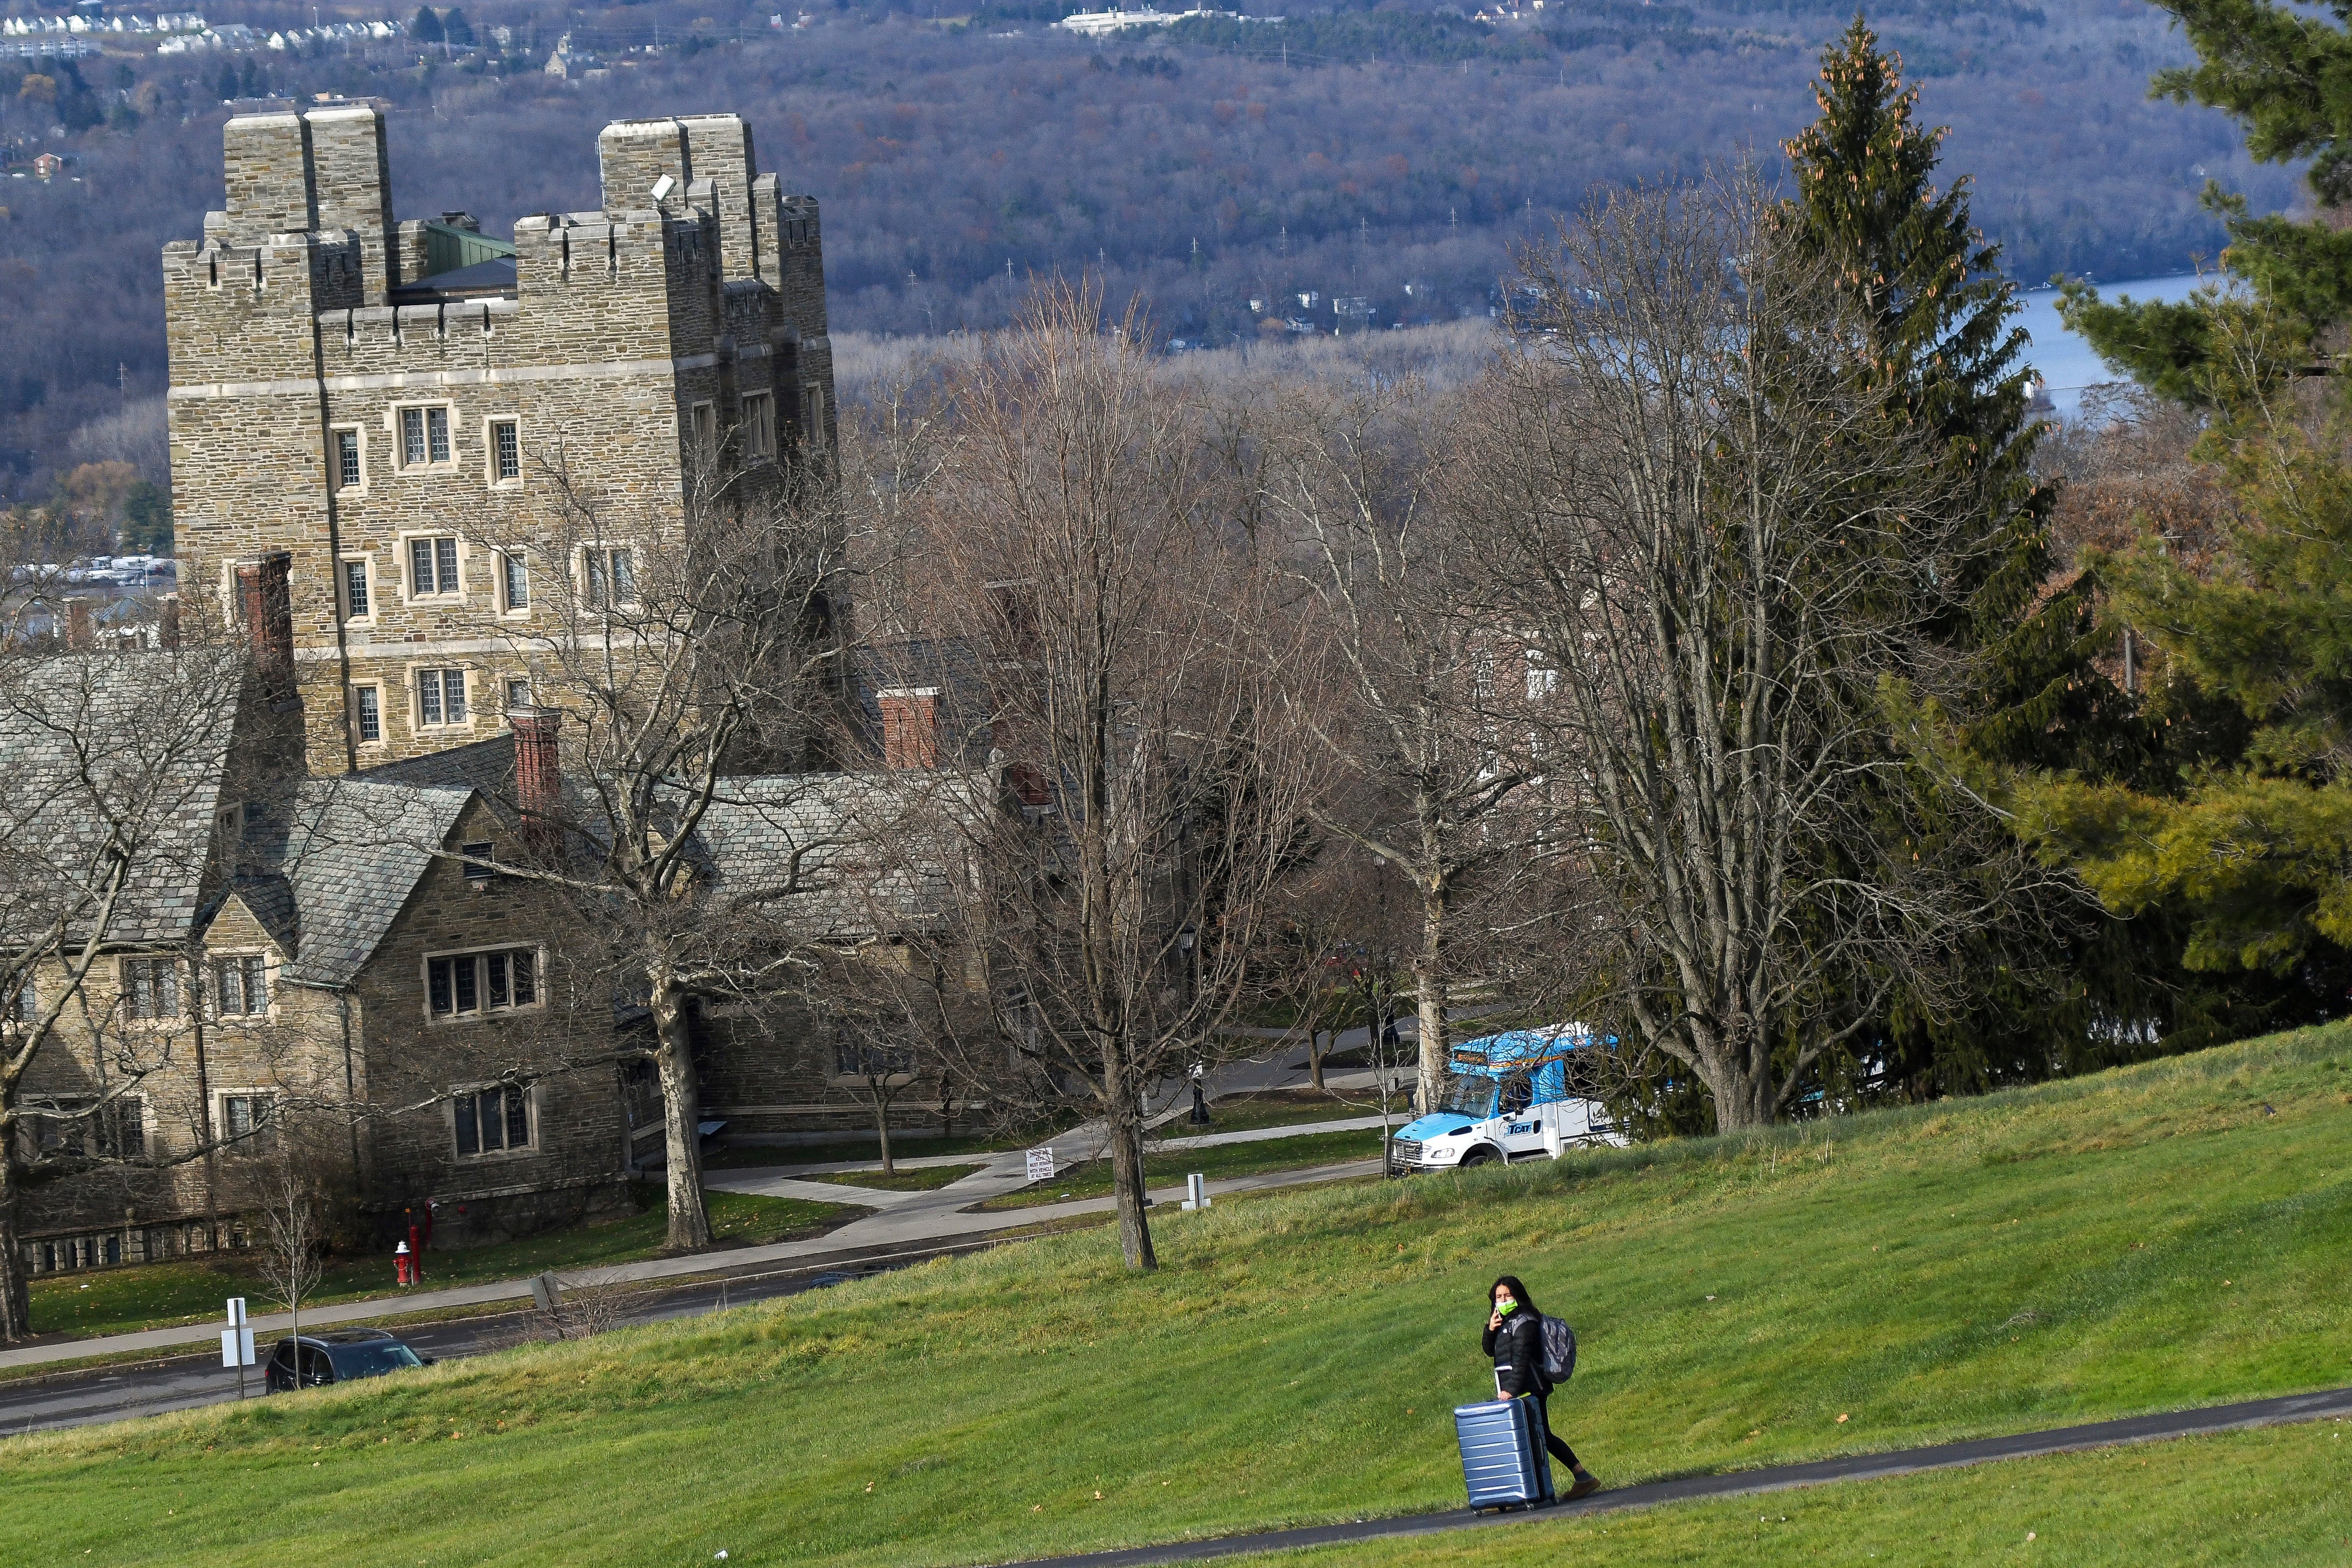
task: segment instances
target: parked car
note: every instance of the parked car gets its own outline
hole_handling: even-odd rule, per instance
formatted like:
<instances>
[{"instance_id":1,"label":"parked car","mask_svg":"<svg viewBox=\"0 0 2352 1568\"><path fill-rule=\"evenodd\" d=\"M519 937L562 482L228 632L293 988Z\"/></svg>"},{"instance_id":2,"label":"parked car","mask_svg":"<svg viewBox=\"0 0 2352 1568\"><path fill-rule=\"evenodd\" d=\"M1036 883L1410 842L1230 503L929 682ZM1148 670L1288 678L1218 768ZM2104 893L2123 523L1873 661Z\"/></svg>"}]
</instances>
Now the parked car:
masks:
<instances>
[{"instance_id":1,"label":"parked car","mask_svg":"<svg viewBox=\"0 0 2352 1568\"><path fill-rule=\"evenodd\" d=\"M268 1364L264 1381L268 1393L290 1392L298 1386L296 1366L299 1347L299 1387L310 1388L382 1375L433 1363L433 1358L422 1356L391 1332L378 1329L329 1331L279 1341Z\"/></svg>"}]
</instances>

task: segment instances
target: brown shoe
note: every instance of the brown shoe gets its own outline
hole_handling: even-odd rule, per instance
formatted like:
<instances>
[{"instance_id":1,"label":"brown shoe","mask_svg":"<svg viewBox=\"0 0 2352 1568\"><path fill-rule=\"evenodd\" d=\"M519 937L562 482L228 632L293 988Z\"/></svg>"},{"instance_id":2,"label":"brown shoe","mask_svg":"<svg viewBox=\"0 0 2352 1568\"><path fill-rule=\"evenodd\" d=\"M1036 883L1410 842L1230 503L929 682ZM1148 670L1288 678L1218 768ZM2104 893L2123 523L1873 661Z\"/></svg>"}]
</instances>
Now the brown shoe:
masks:
<instances>
[{"instance_id":1,"label":"brown shoe","mask_svg":"<svg viewBox=\"0 0 2352 1568\"><path fill-rule=\"evenodd\" d=\"M1601 1489L1601 1482L1588 1471L1579 1469L1573 1472L1573 1483L1562 1500L1571 1502L1586 1497Z\"/></svg>"}]
</instances>

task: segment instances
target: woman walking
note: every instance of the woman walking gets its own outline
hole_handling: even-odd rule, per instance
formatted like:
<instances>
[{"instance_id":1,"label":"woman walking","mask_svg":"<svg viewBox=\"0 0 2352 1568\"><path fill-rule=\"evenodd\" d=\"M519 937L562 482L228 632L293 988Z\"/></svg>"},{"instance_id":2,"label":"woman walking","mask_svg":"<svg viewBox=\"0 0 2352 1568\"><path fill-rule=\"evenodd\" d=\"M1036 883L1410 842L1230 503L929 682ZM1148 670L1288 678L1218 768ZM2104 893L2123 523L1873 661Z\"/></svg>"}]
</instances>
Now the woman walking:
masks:
<instances>
[{"instance_id":1,"label":"woman walking","mask_svg":"<svg viewBox=\"0 0 2352 1568\"><path fill-rule=\"evenodd\" d=\"M1490 1314L1482 1344L1494 1363L1498 1402L1528 1394L1534 1399L1549 1452L1569 1468L1573 1481L1562 1500L1576 1500L1600 1489L1601 1482L1580 1464L1572 1450L1549 1426L1547 1401L1553 1385L1545 1378L1541 1317L1519 1279L1507 1274L1497 1279L1490 1289Z\"/></svg>"}]
</instances>

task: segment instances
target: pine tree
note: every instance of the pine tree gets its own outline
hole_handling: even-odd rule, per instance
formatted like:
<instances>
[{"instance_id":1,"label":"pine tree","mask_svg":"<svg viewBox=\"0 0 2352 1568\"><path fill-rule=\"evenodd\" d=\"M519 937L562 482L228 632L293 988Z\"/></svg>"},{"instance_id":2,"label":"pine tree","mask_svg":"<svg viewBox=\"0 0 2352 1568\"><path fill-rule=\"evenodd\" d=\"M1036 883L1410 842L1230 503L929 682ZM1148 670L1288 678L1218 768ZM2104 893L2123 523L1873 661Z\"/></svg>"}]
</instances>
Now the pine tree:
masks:
<instances>
[{"instance_id":1,"label":"pine tree","mask_svg":"<svg viewBox=\"0 0 2352 1568\"><path fill-rule=\"evenodd\" d=\"M2230 242L2221 258L2224 269L2250 287L2235 298L2217 292L2175 304L2101 300L2088 286L2070 285L2062 310L2105 359L2161 396L2200 406L2216 406L2230 395L2216 377L2269 386L2325 363L2352 317L2352 232L2341 221L2352 200L2352 39L2346 5L2329 5L2334 20L2312 8L2262 0L2156 0L2176 17L2200 58L2198 65L2160 72L2152 84L2157 94L2223 110L2245 128L2248 150L2257 160L2276 163L2310 159L2307 181L2319 213L2310 219L2250 216L2243 199L2209 182L2204 204L2223 217Z\"/></svg>"},{"instance_id":2,"label":"pine tree","mask_svg":"<svg viewBox=\"0 0 2352 1568\"><path fill-rule=\"evenodd\" d=\"M2144 751L2130 703L2096 668L2105 638L2093 616L2093 582L2082 575L2046 593L2052 563L2048 528L2056 493L2031 468L2042 426L2032 418L2013 289L1971 219L1967 176L1936 187L1944 130L1923 125L1899 65L1859 16L1822 58L1816 90L1820 119L1784 146L1797 184L1790 213L1860 305L1871 334L1868 372L1895 383L1913 426L1937 443L1977 521L1972 545L1955 560L1954 607L1940 627L1941 648L1922 653L1965 673L1935 710L1911 709L1922 725L1948 714L1967 765L1977 769L2067 768L2102 776L2136 763ZM2081 1064L2095 1015L2147 991L2144 977L2171 956L2108 923L2084 932L2063 952L2009 953L1991 942L1968 956L1973 997L1957 1011L1899 997L1867 1046L1880 1069L1916 1094L2042 1076ZM1974 799L1948 787L1941 795L1948 819L1981 809Z\"/></svg>"},{"instance_id":3,"label":"pine tree","mask_svg":"<svg viewBox=\"0 0 2352 1568\"><path fill-rule=\"evenodd\" d=\"M466 47L474 46L478 41L475 32L461 7L453 7L442 16L442 27L446 42L456 47Z\"/></svg>"},{"instance_id":4,"label":"pine tree","mask_svg":"<svg viewBox=\"0 0 2352 1568\"><path fill-rule=\"evenodd\" d=\"M417 41L427 43L441 43L446 39L441 19L429 5L420 5L408 27L409 35Z\"/></svg>"},{"instance_id":5,"label":"pine tree","mask_svg":"<svg viewBox=\"0 0 2352 1568\"><path fill-rule=\"evenodd\" d=\"M2207 203L2229 217L2223 267L2248 287L2167 306L2101 300L2086 288L2070 289L2066 317L2107 358L2157 395L2208 412L2196 455L2213 465L2236 512L2212 563L2191 572L2153 533L2105 565L2119 617L2162 650L2176 708L2201 702L2241 717L2229 746L2169 781L2119 783L2050 777L2027 795L2036 832L2068 855L2110 909L2169 915L2186 925L2185 962L2194 970L2265 973L2302 993L2307 1013L2337 1011L2352 951L2352 467L2343 458L2352 404L2329 362L2352 321L2352 233L2340 229L2352 199L2352 39L2340 5L2328 16L2262 0L2161 0L2180 21L2200 63L2158 76L2158 92L2223 109L2245 127L2250 153L2266 161L2308 158L2315 218L2250 217L2242 200L2208 186Z\"/></svg>"}]
</instances>

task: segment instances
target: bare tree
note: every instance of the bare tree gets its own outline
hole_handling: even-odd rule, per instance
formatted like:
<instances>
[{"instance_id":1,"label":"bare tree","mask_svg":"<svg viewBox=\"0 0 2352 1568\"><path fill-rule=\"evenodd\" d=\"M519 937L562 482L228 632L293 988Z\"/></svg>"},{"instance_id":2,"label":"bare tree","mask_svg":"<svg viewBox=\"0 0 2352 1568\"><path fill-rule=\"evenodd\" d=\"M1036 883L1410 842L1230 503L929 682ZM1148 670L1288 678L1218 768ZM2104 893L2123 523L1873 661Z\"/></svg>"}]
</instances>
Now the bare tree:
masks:
<instances>
[{"instance_id":1,"label":"bare tree","mask_svg":"<svg viewBox=\"0 0 2352 1568\"><path fill-rule=\"evenodd\" d=\"M302 1385L303 1359L299 1345L299 1310L321 1276L328 1227L324 1216L325 1199L315 1181L306 1179L298 1163L283 1158L261 1197L262 1233L258 1261L268 1295L285 1308L289 1316L289 1334L296 1342L293 1373L297 1388Z\"/></svg>"},{"instance_id":2,"label":"bare tree","mask_svg":"<svg viewBox=\"0 0 2352 1568\"><path fill-rule=\"evenodd\" d=\"M695 456L682 507L660 512L578 477L560 448L541 468L551 503L521 537L486 540L503 560L523 563L535 616L503 634L530 677L509 711L519 740L516 779L506 801L537 854L509 871L568 891L587 954L599 955L620 1010L644 1021L644 1042L617 1054L654 1064L663 1093L668 1246L682 1250L707 1247L711 1237L700 1182L700 1094L693 1046L695 1014L726 1006L746 1026L798 999L840 917L832 868L863 830L857 799L827 768L841 740L847 640L845 531L828 469L814 454L779 467L738 452L730 436Z\"/></svg>"},{"instance_id":3,"label":"bare tree","mask_svg":"<svg viewBox=\"0 0 2352 1568\"><path fill-rule=\"evenodd\" d=\"M12 638L0 647L0 752L7 757L7 788L0 793L0 1339L20 1340L31 1331L20 1224L28 1190L110 1165L150 1164L129 1099L184 1053L195 975L184 958L195 892L217 866L214 808L219 797L246 667L241 649L195 639L176 650L121 656L29 651ZM119 986L115 959L127 951L139 955ZM203 1137L178 1160L212 1147Z\"/></svg>"},{"instance_id":4,"label":"bare tree","mask_svg":"<svg viewBox=\"0 0 2352 1568\"><path fill-rule=\"evenodd\" d=\"M1199 405L1160 374L1134 318L1104 333L1091 295L1057 286L1038 294L1023 326L999 339L952 381L956 446L921 506L925 532L908 577L969 696L947 710L938 763L959 784L963 868L943 883L961 905L953 940L978 943L997 1027L971 1059L997 1098L1089 1105L1106 1123L1116 1183L1122 1250L1131 1268L1154 1267L1141 1169L1144 1095L1208 1051L1252 984L1277 887L1302 836L1305 777L1297 715L1248 643L1269 609L1269 585L1203 458Z\"/></svg>"},{"instance_id":5,"label":"bare tree","mask_svg":"<svg viewBox=\"0 0 2352 1568\"><path fill-rule=\"evenodd\" d=\"M1538 666L1548 843L1583 869L1601 896L1589 959L1634 1038L1699 1078L1723 1129L1765 1124L1790 1110L1815 1064L1899 984L1926 999L1950 993L1939 963L1960 933L2000 920L2010 893L2030 875L1990 813L1937 828L1996 876L1962 877L1952 859L1918 861L1927 804L1891 694L1907 686L1931 697L1943 680L1925 625L1948 605L1966 536L1934 457L1851 358L1862 336L1837 289L1776 232L1766 195L1745 176L1707 190L1643 190L1602 197L1562 234L1559 255L1528 258L1528 279L1544 302L1485 394L1461 468L1489 537L1495 617L1522 632Z\"/></svg>"},{"instance_id":6,"label":"bare tree","mask_svg":"<svg viewBox=\"0 0 2352 1568\"><path fill-rule=\"evenodd\" d=\"M1450 1052L1447 1012L1456 980L1486 957L1492 922L1462 919L1485 874L1519 858L1526 822L1505 809L1526 781L1524 734L1508 734L1515 694L1496 684L1516 647L1483 615L1481 540L1449 509L1439 462L1449 447L1444 415L1405 384L1367 392L1315 387L1293 390L1266 468L1269 510L1287 533L1290 567L1325 637L1319 668L1284 650L1278 657L1330 758L1330 787L1315 807L1318 822L1385 864L1414 890L1421 921L1412 963L1419 1023L1418 1101L1425 1110L1435 1105Z\"/></svg>"}]
</instances>

